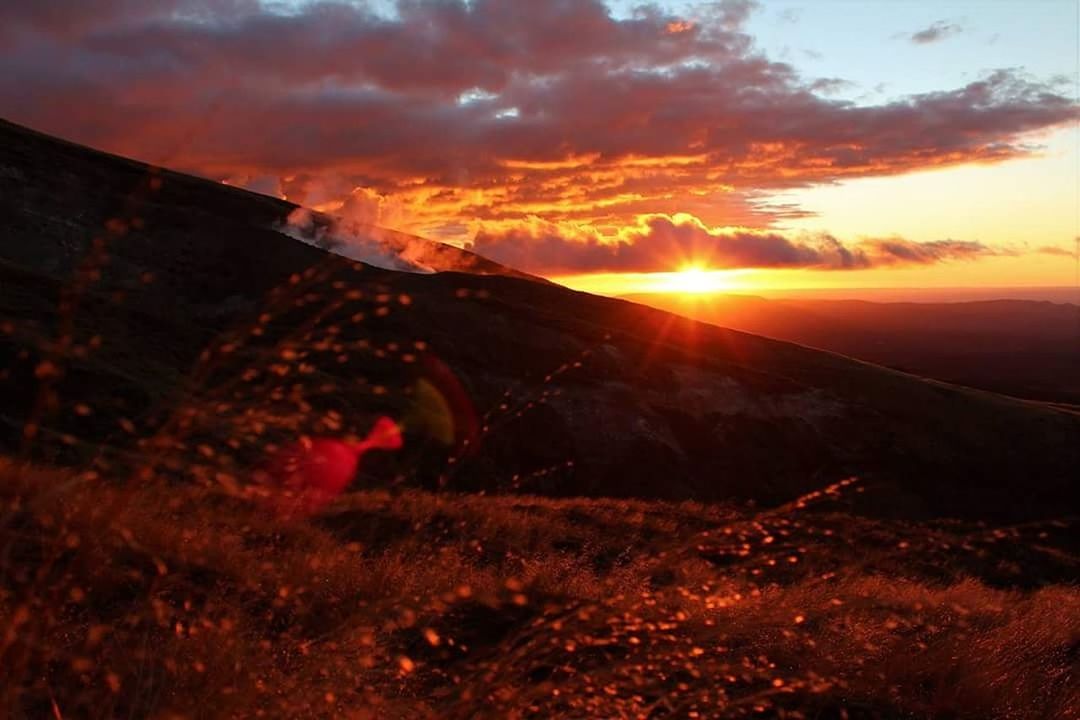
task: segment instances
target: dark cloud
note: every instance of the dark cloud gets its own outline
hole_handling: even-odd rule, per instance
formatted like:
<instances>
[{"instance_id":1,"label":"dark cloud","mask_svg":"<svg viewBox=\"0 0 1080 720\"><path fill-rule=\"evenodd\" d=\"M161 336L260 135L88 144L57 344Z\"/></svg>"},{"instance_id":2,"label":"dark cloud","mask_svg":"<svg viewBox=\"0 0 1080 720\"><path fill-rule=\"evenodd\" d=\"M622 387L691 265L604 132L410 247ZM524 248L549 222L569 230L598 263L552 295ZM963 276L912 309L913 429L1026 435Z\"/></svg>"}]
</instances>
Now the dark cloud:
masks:
<instances>
[{"instance_id":1,"label":"dark cloud","mask_svg":"<svg viewBox=\"0 0 1080 720\"><path fill-rule=\"evenodd\" d=\"M949 240L916 242L900 238L867 239L849 247L828 234L789 235L779 232L707 227L694 217L654 215L640 218L636 226L626 228L612 241L586 229L535 221L501 232L479 232L471 249L482 255L530 272L553 274L568 274L592 272L644 272L656 270L677 270L689 264L718 268L811 268L831 270L848 270L901 265L927 265L942 262L973 259L999 253L980 243Z\"/></svg>"},{"instance_id":2,"label":"dark cloud","mask_svg":"<svg viewBox=\"0 0 1080 720\"><path fill-rule=\"evenodd\" d=\"M246 85L263 81L307 83L331 80L341 83L362 83L388 90L457 95L471 89L499 91L517 74L542 75L561 72L580 64L598 63L610 70L631 65L655 66L696 57L720 57L747 49L747 38L732 32L711 31L654 9L641 9L632 19L616 20L600 0L546 0L524 3L514 0L400 0L393 20L374 13L366 5L343 2L312 2L289 14L252 0L168 0L160 4L123 0L109 0L77 6L57 0L14 0L6 12L9 31L26 28L56 35L74 46L84 61L126 60L133 63L151 57L170 59L194 80L210 82L214 70L242 77ZM714 13L723 27L734 28L747 10L745 2L727 3ZM130 68L135 74L147 70L134 64Z\"/></svg>"},{"instance_id":3,"label":"dark cloud","mask_svg":"<svg viewBox=\"0 0 1080 720\"><path fill-rule=\"evenodd\" d=\"M743 25L753 11L759 7L759 3L754 0L721 0L713 5L715 18L720 26L729 30L737 29Z\"/></svg>"},{"instance_id":4,"label":"dark cloud","mask_svg":"<svg viewBox=\"0 0 1080 720\"><path fill-rule=\"evenodd\" d=\"M854 83L840 78L829 77L831 78L820 78L812 82L809 87L813 91L825 95L836 93L854 87Z\"/></svg>"},{"instance_id":5,"label":"dark cloud","mask_svg":"<svg viewBox=\"0 0 1080 720\"><path fill-rule=\"evenodd\" d=\"M1014 254L1009 251L993 249L977 241L940 240L923 242L916 242L900 238L862 240L858 246L858 251L866 256L871 264L876 266L891 265L923 265L956 260L971 260L982 256L991 255Z\"/></svg>"},{"instance_id":6,"label":"dark cloud","mask_svg":"<svg viewBox=\"0 0 1080 720\"><path fill-rule=\"evenodd\" d=\"M919 44L929 44L938 42L950 36L960 33L963 29L960 25L943 21L937 21L929 26L919 31L912 33L908 38L912 43Z\"/></svg>"},{"instance_id":7,"label":"dark cloud","mask_svg":"<svg viewBox=\"0 0 1080 720\"><path fill-rule=\"evenodd\" d=\"M401 0L398 18L388 19L352 3L316 2L293 13L272 12L253 0L170 0L162 5L120 0L93 3L94 11L60 13L60 0L8 0L5 26L19 38L0 52L8 80L0 82L0 100L18 119L127 151L156 156L175 147L177 135L192 135L184 157L190 164L236 164L280 170L354 163L392 174L458 177L464 182L500 175L499 160L553 161L593 153L602 161L692 153L705 155L702 171L764 185L907 169L936 162L1006 157L1024 151L1013 140L1018 134L1063 122L1075 115L1069 99L1004 71L964 87L871 108L820 98L813 90L834 90L840 79L804 84L789 66L756 55L739 27L752 3L726 2L697 22L647 9L628 19L614 19L599 0L474 0ZM63 27L61 37L42 31Z\"/></svg>"}]
</instances>

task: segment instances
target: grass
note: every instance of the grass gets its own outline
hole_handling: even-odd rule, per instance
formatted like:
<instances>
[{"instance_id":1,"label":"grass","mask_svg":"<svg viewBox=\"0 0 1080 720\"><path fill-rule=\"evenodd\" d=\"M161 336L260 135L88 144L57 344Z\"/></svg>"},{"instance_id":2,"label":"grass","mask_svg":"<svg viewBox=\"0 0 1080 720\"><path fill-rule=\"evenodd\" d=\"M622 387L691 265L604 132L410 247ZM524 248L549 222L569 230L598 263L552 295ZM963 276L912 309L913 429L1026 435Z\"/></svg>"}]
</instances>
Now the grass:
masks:
<instances>
[{"instance_id":1,"label":"grass","mask_svg":"<svg viewBox=\"0 0 1080 720\"><path fill-rule=\"evenodd\" d=\"M842 717L1066 718L1080 703L1076 673L1080 635L1080 593L1070 583L1077 565L1064 540L1072 528L1052 525L1001 529L974 525L887 523L845 514L834 496L766 512L711 505L380 491L354 492L311 520L282 522L257 502L192 484L153 478L122 484L8 462L0 466L2 573L0 596L0 702L15 717ZM1009 581L1008 568L1022 563L1026 581L1028 589Z\"/></svg>"}]
</instances>

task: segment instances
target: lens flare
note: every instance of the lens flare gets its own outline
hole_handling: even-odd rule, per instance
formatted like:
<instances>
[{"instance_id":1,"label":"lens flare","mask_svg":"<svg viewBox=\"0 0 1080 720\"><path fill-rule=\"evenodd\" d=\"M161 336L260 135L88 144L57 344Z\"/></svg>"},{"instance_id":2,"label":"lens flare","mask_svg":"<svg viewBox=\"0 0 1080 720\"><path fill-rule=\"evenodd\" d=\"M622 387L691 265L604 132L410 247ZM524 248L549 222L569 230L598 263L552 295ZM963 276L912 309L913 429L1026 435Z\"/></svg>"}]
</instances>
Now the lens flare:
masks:
<instances>
[{"instance_id":1,"label":"lens flare","mask_svg":"<svg viewBox=\"0 0 1080 720\"><path fill-rule=\"evenodd\" d=\"M315 513L339 496L353 480L366 453L372 450L394 451L402 448L403 442L399 426L390 418L380 417L364 440L352 442L331 438L318 438L304 439L285 448L274 455L268 464L267 472L274 492L270 497L270 501L279 515L285 518L304 517Z\"/></svg>"},{"instance_id":2,"label":"lens flare","mask_svg":"<svg viewBox=\"0 0 1080 720\"><path fill-rule=\"evenodd\" d=\"M421 373L413 387L413 402L402 420L411 432L418 432L434 439L442 445L459 448L475 441L480 429L479 419L470 396L453 370L445 363L433 355L427 353L420 362Z\"/></svg>"}]
</instances>

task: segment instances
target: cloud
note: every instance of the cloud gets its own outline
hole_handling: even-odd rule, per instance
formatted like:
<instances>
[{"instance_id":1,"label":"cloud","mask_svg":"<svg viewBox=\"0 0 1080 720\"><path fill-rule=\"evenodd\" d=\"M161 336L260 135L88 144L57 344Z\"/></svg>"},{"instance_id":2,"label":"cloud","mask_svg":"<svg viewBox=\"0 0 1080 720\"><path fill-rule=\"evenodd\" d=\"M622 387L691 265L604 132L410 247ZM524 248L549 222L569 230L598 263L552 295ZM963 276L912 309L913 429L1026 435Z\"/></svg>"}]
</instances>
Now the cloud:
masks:
<instances>
[{"instance_id":1,"label":"cloud","mask_svg":"<svg viewBox=\"0 0 1080 720\"><path fill-rule=\"evenodd\" d=\"M799 22L802 16L803 9L798 8L786 8L778 13L777 18L778 24L795 24Z\"/></svg>"},{"instance_id":2,"label":"cloud","mask_svg":"<svg viewBox=\"0 0 1080 720\"><path fill-rule=\"evenodd\" d=\"M317 214L306 208L296 208L285 220L277 230L297 240L351 259L363 262L376 267L412 273L432 273L435 269L419 260L416 253L409 253L408 237L355 221L348 221ZM416 243L424 243L419 238Z\"/></svg>"},{"instance_id":3,"label":"cloud","mask_svg":"<svg viewBox=\"0 0 1080 720\"><path fill-rule=\"evenodd\" d=\"M1056 246L1042 246L1037 249L1036 252L1043 254L1074 258L1078 255L1074 250L1072 250Z\"/></svg>"},{"instance_id":4,"label":"cloud","mask_svg":"<svg viewBox=\"0 0 1080 720\"><path fill-rule=\"evenodd\" d=\"M751 13L759 7L759 3L754 0L722 0L715 4L715 17L721 27L730 30L738 29L747 21Z\"/></svg>"},{"instance_id":5,"label":"cloud","mask_svg":"<svg viewBox=\"0 0 1080 720\"><path fill-rule=\"evenodd\" d=\"M901 238L866 239L859 243L858 250L866 256L874 266L893 265L924 265L949 261L977 259L982 256L993 255L1013 254L1011 251L991 248L977 241L940 240L921 242L915 242Z\"/></svg>"},{"instance_id":6,"label":"cloud","mask_svg":"<svg viewBox=\"0 0 1080 720\"><path fill-rule=\"evenodd\" d=\"M850 103L832 94L844 80L803 78L792 66L764 57L745 30L754 2L729 1L681 15L648 4L628 16L614 16L600 0L399 0L391 13L378 13L371 4L329 0L290 4L240 0L103 0L90 4L51 0L6 0L0 39L0 103L9 119L104 149L273 192L308 205L458 242L469 240L477 229L525 222L534 215L561 226L590 224L607 239L645 213L691 213L708 226L764 227L802 210L762 199L789 188L973 162L998 162L1032 153L1032 136L1077 118L1076 104L1055 87L1010 71L995 71L969 84L874 105Z\"/></svg>"},{"instance_id":7,"label":"cloud","mask_svg":"<svg viewBox=\"0 0 1080 720\"><path fill-rule=\"evenodd\" d=\"M916 242L900 238L866 239L849 246L826 234L789 235L781 232L740 228L709 228L696 217L684 215L650 215L638 217L636 224L622 229L615 237L606 238L587 226L561 225L534 218L512 227L478 233L470 248L477 253L525 271L551 275L596 272L644 272L656 270L676 270L690 264L718 268L811 268L833 270L850 270L903 265L926 265L949 261L968 260L1000 253L980 243L950 240Z\"/></svg>"},{"instance_id":8,"label":"cloud","mask_svg":"<svg viewBox=\"0 0 1080 720\"><path fill-rule=\"evenodd\" d=\"M944 21L936 21L927 27L911 34L908 38L913 44L930 44L938 42L948 37L962 32L962 27L957 24Z\"/></svg>"},{"instance_id":9,"label":"cloud","mask_svg":"<svg viewBox=\"0 0 1080 720\"><path fill-rule=\"evenodd\" d=\"M828 95L855 87L855 84L841 78L830 77L828 78L820 78L813 81L810 85L811 90L822 95Z\"/></svg>"},{"instance_id":10,"label":"cloud","mask_svg":"<svg viewBox=\"0 0 1080 720\"><path fill-rule=\"evenodd\" d=\"M423 274L448 271L484 274L494 273L505 274L506 268L495 266L487 260L452 246L370 224L365 219L370 211L359 211L352 214L329 215L301 207L294 210L274 229L297 240L345 257L384 269Z\"/></svg>"}]
</instances>

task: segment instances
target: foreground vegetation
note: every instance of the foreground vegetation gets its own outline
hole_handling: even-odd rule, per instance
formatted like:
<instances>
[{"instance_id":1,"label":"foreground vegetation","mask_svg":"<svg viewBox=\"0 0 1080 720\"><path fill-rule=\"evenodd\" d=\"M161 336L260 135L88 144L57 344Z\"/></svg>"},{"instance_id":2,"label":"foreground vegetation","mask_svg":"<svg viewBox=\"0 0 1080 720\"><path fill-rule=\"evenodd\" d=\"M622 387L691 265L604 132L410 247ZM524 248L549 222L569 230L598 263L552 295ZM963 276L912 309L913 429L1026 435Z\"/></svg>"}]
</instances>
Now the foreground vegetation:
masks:
<instances>
[{"instance_id":1,"label":"foreground vegetation","mask_svg":"<svg viewBox=\"0 0 1080 720\"><path fill-rule=\"evenodd\" d=\"M1080 704L1076 674L1080 644L1080 592L1072 584L1078 566L1067 523L1007 528L872 521L843 512L843 497L858 486L843 487L770 512L707 505L449 495L415 490L354 492L312 520L281 521L257 502L207 488L151 478L126 486L8 462L0 466L0 664L4 671L0 702L15 717L810 717L1067 718Z\"/></svg>"}]
</instances>

